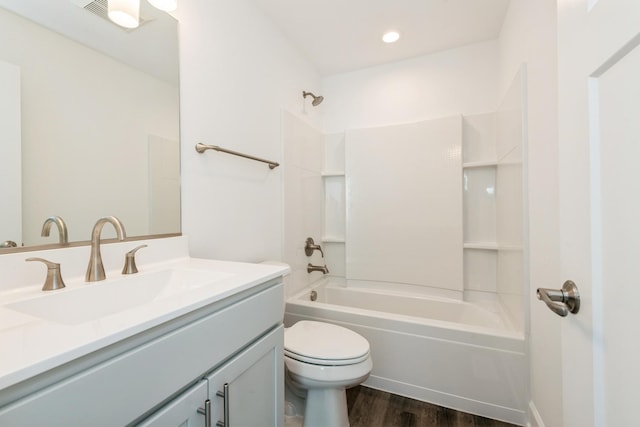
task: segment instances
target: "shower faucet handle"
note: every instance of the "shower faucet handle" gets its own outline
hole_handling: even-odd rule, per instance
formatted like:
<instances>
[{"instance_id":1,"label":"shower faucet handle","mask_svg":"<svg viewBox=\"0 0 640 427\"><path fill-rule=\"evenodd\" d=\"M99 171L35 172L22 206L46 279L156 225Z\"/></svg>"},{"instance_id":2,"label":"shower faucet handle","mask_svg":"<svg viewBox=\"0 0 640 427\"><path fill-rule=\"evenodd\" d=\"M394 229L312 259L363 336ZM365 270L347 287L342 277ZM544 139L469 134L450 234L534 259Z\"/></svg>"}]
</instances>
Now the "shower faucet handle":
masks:
<instances>
[{"instance_id":1,"label":"shower faucet handle","mask_svg":"<svg viewBox=\"0 0 640 427\"><path fill-rule=\"evenodd\" d=\"M324 254L320 245L316 245L314 242L313 238L309 237L308 237L305 242L305 248L304 246L306 256L308 256L308 257L312 255L314 250L319 250L323 258L324 258Z\"/></svg>"}]
</instances>

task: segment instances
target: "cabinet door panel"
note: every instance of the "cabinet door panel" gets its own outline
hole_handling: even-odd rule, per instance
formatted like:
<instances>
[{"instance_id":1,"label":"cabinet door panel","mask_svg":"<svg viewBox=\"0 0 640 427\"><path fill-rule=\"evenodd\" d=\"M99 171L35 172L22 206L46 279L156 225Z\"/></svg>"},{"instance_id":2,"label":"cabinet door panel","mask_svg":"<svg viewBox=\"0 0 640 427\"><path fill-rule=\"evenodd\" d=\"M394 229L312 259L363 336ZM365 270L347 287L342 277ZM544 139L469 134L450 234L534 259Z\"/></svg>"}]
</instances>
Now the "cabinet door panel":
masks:
<instances>
[{"instance_id":1,"label":"cabinet door panel","mask_svg":"<svg viewBox=\"0 0 640 427\"><path fill-rule=\"evenodd\" d=\"M209 397L212 403L212 424L224 420L224 398L228 399L229 413L229 427L255 427L282 426L284 422L284 413L283 406L284 396L283 327L280 326L245 350L208 376L210 393ZM226 397L219 396L216 392L222 392L226 383L228 392Z\"/></svg>"},{"instance_id":2,"label":"cabinet door panel","mask_svg":"<svg viewBox=\"0 0 640 427\"><path fill-rule=\"evenodd\" d=\"M167 427L171 426L182 427L205 427L205 415L198 413L198 408L203 407L207 398L208 389L206 380L202 380L158 411L138 425L136 427Z\"/></svg>"}]
</instances>

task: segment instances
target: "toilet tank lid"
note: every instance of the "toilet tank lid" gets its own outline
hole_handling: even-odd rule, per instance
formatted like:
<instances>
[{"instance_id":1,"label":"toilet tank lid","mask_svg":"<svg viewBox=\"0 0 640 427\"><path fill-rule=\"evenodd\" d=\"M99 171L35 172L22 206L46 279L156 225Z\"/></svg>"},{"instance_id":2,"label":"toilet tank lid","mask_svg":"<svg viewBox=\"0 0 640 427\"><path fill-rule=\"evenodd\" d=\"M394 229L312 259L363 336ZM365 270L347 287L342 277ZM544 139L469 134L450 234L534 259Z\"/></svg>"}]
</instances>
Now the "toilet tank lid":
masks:
<instances>
[{"instance_id":1,"label":"toilet tank lid","mask_svg":"<svg viewBox=\"0 0 640 427\"><path fill-rule=\"evenodd\" d=\"M285 329L284 346L286 350L300 355L318 359L334 360L353 359L361 357L369 352L370 348L368 341L363 337L355 332L343 327L327 323L312 321L300 321L289 328Z\"/></svg>"}]
</instances>

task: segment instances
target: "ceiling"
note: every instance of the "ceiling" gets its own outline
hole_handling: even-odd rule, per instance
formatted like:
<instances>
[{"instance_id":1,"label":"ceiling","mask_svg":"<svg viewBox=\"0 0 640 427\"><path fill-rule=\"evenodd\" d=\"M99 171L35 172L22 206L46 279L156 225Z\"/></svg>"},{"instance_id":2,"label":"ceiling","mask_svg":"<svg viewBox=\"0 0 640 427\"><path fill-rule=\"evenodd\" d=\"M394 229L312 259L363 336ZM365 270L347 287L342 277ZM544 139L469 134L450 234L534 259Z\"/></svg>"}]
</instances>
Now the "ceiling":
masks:
<instances>
[{"instance_id":1,"label":"ceiling","mask_svg":"<svg viewBox=\"0 0 640 427\"><path fill-rule=\"evenodd\" d=\"M472 43L498 38L510 0L251 0L301 51L316 67L322 76L345 72L458 47ZM380 41L383 33L392 30L397 31L402 36L398 42L389 45Z\"/></svg>"}]
</instances>

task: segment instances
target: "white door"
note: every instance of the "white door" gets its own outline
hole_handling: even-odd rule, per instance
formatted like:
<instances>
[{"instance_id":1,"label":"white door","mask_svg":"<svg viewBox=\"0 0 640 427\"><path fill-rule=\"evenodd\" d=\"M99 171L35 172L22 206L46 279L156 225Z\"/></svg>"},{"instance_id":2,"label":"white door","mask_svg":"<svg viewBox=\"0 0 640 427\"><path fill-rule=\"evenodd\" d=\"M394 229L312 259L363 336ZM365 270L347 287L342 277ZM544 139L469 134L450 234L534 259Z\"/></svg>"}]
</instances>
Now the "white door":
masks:
<instances>
[{"instance_id":1,"label":"white door","mask_svg":"<svg viewBox=\"0 0 640 427\"><path fill-rule=\"evenodd\" d=\"M563 381L564 421L552 423L568 427L608 426L619 427L640 425L635 406L639 400L640 369L637 364L640 354L640 248L640 138L640 0L558 0L559 115L561 248L562 270L564 277L577 283L582 299L580 313L568 316L562 323Z\"/></svg>"}]
</instances>

